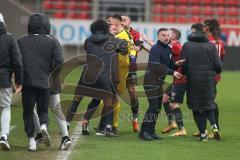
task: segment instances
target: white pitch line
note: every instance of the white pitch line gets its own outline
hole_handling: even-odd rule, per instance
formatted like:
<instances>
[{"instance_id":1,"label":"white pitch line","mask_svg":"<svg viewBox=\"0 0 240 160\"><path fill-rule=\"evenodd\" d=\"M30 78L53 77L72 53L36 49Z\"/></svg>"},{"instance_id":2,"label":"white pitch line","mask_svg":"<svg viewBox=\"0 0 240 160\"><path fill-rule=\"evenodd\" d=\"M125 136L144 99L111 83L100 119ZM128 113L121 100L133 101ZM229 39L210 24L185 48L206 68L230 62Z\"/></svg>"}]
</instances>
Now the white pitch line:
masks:
<instances>
[{"instance_id":1,"label":"white pitch line","mask_svg":"<svg viewBox=\"0 0 240 160\"><path fill-rule=\"evenodd\" d=\"M56 160L68 160L69 156L70 156L72 151L77 144L79 139L81 136L81 130L82 128L80 123L78 123L75 128L73 134L71 136L72 145L71 146L69 149L70 150L64 151L60 151L60 152L57 156Z\"/></svg>"}]
</instances>

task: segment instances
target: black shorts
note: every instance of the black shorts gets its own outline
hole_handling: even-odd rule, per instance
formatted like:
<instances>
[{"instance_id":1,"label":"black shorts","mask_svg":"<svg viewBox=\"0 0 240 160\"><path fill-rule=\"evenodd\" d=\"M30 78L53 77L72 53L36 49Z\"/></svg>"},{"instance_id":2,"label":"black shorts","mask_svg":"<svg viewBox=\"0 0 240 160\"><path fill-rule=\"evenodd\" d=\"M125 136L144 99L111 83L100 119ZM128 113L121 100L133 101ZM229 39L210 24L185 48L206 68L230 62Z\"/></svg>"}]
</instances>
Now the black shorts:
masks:
<instances>
[{"instance_id":1,"label":"black shorts","mask_svg":"<svg viewBox=\"0 0 240 160\"><path fill-rule=\"evenodd\" d=\"M174 84L171 92L170 101L172 103L180 103L182 104L184 100L184 96L186 91L186 85L184 84L176 84L175 86Z\"/></svg>"}]
</instances>

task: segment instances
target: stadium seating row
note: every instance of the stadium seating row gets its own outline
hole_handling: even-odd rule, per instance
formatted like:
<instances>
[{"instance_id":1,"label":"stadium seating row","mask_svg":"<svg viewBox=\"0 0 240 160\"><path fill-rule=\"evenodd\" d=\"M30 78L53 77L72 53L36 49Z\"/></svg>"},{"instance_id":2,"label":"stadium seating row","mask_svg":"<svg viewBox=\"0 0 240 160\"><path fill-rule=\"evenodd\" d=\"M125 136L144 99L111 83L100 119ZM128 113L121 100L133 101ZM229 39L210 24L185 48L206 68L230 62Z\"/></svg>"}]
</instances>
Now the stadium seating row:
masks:
<instances>
[{"instance_id":1,"label":"stadium seating row","mask_svg":"<svg viewBox=\"0 0 240 160\"><path fill-rule=\"evenodd\" d=\"M71 1L67 2L68 1L62 1L56 2L49 0L45 0L42 5L43 9L47 10L50 9L59 9L59 10L63 9L78 10L78 9L83 10L90 10L91 8L91 3L86 1L82 2Z\"/></svg>"},{"instance_id":2,"label":"stadium seating row","mask_svg":"<svg viewBox=\"0 0 240 160\"><path fill-rule=\"evenodd\" d=\"M152 21L155 22L180 23L185 23L189 22L190 23L198 21L207 17L209 18L213 17L217 17L221 24L239 24L240 20L238 15L240 14L240 10L238 6L238 0L152 0ZM43 0L42 7L45 12L49 14L55 18L60 18L81 19L92 19L92 6L93 0Z\"/></svg>"},{"instance_id":3,"label":"stadium seating row","mask_svg":"<svg viewBox=\"0 0 240 160\"><path fill-rule=\"evenodd\" d=\"M225 5L230 6L228 5L237 6L239 5L238 0L153 0L153 3L156 4L196 4L201 5L199 4L208 5Z\"/></svg>"},{"instance_id":4,"label":"stadium seating row","mask_svg":"<svg viewBox=\"0 0 240 160\"><path fill-rule=\"evenodd\" d=\"M201 17L197 16L193 16L189 17L185 16L177 16L177 17L174 15L162 16L156 15L152 17L152 21L155 22L159 22L176 23L192 23L199 22L205 19L214 18L211 16L205 16ZM240 24L240 21L236 18L231 17L229 18L228 18L221 17L217 18L220 24L224 24L235 25Z\"/></svg>"},{"instance_id":5,"label":"stadium seating row","mask_svg":"<svg viewBox=\"0 0 240 160\"><path fill-rule=\"evenodd\" d=\"M73 19L91 19L91 14L88 12L83 12L79 13L73 12L68 12L66 13L61 11L57 11L53 13L52 17L55 18L60 19L64 18Z\"/></svg>"},{"instance_id":6,"label":"stadium seating row","mask_svg":"<svg viewBox=\"0 0 240 160\"><path fill-rule=\"evenodd\" d=\"M155 14L169 13L172 14L176 13L177 14L186 14L201 15L201 14L206 15L210 15L214 14L217 15L238 16L239 10L237 7L227 7L219 6L215 7L211 6L202 6L202 7L198 5L189 6L185 5L181 5L177 6L173 5L163 5L159 4L157 5L153 5L152 12Z\"/></svg>"},{"instance_id":7,"label":"stadium seating row","mask_svg":"<svg viewBox=\"0 0 240 160\"><path fill-rule=\"evenodd\" d=\"M92 0L46 0L42 2L42 7L44 11L50 13L51 16L55 18L61 18L80 19L89 19L91 18Z\"/></svg>"}]
</instances>

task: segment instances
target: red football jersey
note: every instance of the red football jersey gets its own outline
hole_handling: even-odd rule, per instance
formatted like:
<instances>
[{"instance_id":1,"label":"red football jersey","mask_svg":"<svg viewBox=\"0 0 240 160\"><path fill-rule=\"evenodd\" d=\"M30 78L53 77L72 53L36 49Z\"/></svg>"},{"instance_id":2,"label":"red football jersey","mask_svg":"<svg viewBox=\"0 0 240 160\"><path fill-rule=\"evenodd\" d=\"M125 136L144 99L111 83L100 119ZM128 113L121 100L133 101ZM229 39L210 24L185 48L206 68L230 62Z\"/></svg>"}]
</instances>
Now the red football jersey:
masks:
<instances>
[{"instance_id":1,"label":"red football jersey","mask_svg":"<svg viewBox=\"0 0 240 160\"><path fill-rule=\"evenodd\" d=\"M172 58L174 61L175 62L179 60L180 60L181 56L181 52L182 46L180 42L176 41L177 42L173 42L169 45L171 49L172 57ZM173 78L173 83L176 84L185 84L186 82L186 76L184 76L180 79ZM175 70L180 73L182 73L182 66L181 68L180 66L175 69Z\"/></svg>"},{"instance_id":2,"label":"red football jersey","mask_svg":"<svg viewBox=\"0 0 240 160\"><path fill-rule=\"evenodd\" d=\"M214 40L216 39L212 36L209 36L208 38L211 43L215 44L218 52L218 54L222 62L223 62L223 59L225 54L225 50L223 41L219 39L218 40ZM221 75L220 74L215 77L215 81L217 82L221 80Z\"/></svg>"},{"instance_id":3,"label":"red football jersey","mask_svg":"<svg viewBox=\"0 0 240 160\"><path fill-rule=\"evenodd\" d=\"M140 40L140 32L137 31L132 28L130 28L130 31L129 31L133 39L134 43Z\"/></svg>"},{"instance_id":4,"label":"red football jersey","mask_svg":"<svg viewBox=\"0 0 240 160\"><path fill-rule=\"evenodd\" d=\"M225 54L225 50L223 41L219 39L217 40L215 40L213 36L209 36L208 38L211 43L215 44L218 52L219 58L220 56L221 61L223 61L223 58Z\"/></svg>"}]
</instances>

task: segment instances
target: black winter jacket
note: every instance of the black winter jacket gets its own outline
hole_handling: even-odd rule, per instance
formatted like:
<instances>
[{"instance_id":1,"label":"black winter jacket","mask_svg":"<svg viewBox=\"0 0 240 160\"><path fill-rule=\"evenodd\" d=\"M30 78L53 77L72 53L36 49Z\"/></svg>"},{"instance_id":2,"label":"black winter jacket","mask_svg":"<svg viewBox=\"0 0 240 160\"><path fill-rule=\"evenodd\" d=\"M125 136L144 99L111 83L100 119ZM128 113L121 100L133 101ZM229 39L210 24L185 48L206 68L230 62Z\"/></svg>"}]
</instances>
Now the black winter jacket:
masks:
<instances>
[{"instance_id":1,"label":"black winter jacket","mask_svg":"<svg viewBox=\"0 0 240 160\"><path fill-rule=\"evenodd\" d=\"M209 42L205 34L201 32L196 32L191 34L188 38L189 42L185 43L182 48L182 56L187 60L183 67L184 72L187 77L187 100L189 108L193 110L206 110L215 108L215 82L214 78L217 74L221 73L222 65L215 46Z\"/></svg>"},{"instance_id":2,"label":"black winter jacket","mask_svg":"<svg viewBox=\"0 0 240 160\"><path fill-rule=\"evenodd\" d=\"M165 44L160 41L158 41L151 49L149 55L148 65L146 71L144 78L144 85L146 86L150 86L154 85L159 86L163 85L163 80L165 80L166 75L173 75L174 72L173 67L174 69L174 64L172 59L171 58L171 51L169 46L167 45L169 44Z\"/></svg>"},{"instance_id":3,"label":"black winter jacket","mask_svg":"<svg viewBox=\"0 0 240 160\"><path fill-rule=\"evenodd\" d=\"M24 80L23 87L35 87L47 89L49 88L49 76L51 72L58 66L63 64L63 59L60 46L56 40L50 34L50 22L47 16L39 14L34 14L29 18L28 30L28 34L24 36L18 40L23 59L24 75Z\"/></svg>"},{"instance_id":4,"label":"black winter jacket","mask_svg":"<svg viewBox=\"0 0 240 160\"><path fill-rule=\"evenodd\" d=\"M112 93L116 93L116 85L118 82L118 64L117 66L118 58L118 53L122 54L127 56L128 50L128 45L127 41L122 40L118 39L113 36L108 34L96 33L97 34L93 34L88 38L86 39L85 44L84 46L87 53L87 60L85 68L81 76L79 83L80 86L85 86L90 88L104 91ZM95 97L98 98L100 97Z\"/></svg>"},{"instance_id":5,"label":"black winter jacket","mask_svg":"<svg viewBox=\"0 0 240 160\"><path fill-rule=\"evenodd\" d=\"M18 84L22 84L23 76L22 62L22 58L18 45L14 40L12 36L8 33L6 31L4 24L0 22L0 88L7 88L11 87L11 83L12 73L16 74L15 75L15 83Z\"/></svg>"}]
</instances>

